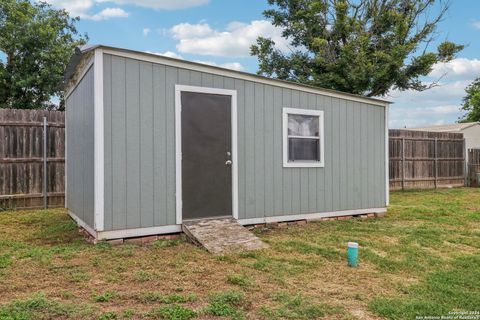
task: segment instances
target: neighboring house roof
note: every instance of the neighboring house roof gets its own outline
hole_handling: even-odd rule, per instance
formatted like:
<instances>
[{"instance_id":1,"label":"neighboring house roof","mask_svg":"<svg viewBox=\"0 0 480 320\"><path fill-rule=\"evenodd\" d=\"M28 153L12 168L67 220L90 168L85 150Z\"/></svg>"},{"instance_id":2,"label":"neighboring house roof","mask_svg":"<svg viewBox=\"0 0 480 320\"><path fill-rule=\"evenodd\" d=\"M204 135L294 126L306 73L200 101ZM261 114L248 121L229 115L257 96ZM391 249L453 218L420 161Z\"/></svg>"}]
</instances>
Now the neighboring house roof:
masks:
<instances>
[{"instance_id":1,"label":"neighboring house roof","mask_svg":"<svg viewBox=\"0 0 480 320\"><path fill-rule=\"evenodd\" d=\"M252 79L252 81L262 82L273 81L280 85L288 85L315 91L315 93L322 94L329 96L341 96L345 99L354 100L363 100L363 102L368 103L385 106L392 103L391 101L354 94L312 86L295 82L269 78L255 74L199 63L186 60L173 58L150 53L101 45L86 45L81 47L77 47L73 56L72 56L64 74L64 80L62 85L65 86L73 75L74 75L77 67L83 59L84 55L98 48L126 54L133 54L138 55L145 59L154 57L156 61L167 65L175 63L176 64L181 63L192 67L199 66L203 68L208 68L211 73L220 72L231 74L232 77L240 77Z\"/></svg>"},{"instance_id":2,"label":"neighboring house roof","mask_svg":"<svg viewBox=\"0 0 480 320\"><path fill-rule=\"evenodd\" d=\"M445 125L432 126L428 127L416 128L407 129L410 130L422 131L441 132L460 132L468 128L476 125L480 125L480 122L471 122L469 123L461 123Z\"/></svg>"}]
</instances>

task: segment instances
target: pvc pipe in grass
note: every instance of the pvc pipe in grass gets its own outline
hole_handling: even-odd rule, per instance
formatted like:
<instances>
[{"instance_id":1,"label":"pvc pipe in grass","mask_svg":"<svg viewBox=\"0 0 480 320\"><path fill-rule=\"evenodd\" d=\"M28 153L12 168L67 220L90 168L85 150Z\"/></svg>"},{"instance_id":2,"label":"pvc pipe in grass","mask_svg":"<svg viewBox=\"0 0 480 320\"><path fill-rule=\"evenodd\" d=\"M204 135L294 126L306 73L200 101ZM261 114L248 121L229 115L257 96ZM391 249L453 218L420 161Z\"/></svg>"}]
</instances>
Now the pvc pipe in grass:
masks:
<instances>
[{"instance_id":1,"label":"pvc pipe in grass","mask_svg":"<svg viewBox=\"0 0 480 320\"><path fill-rule=\"evenodd\" d=\"M354 242L348 242L348 264L350 267L354 267L354 268L358 266L358 250L359 246L358 243Z\"/></svg>"}]
</instances>

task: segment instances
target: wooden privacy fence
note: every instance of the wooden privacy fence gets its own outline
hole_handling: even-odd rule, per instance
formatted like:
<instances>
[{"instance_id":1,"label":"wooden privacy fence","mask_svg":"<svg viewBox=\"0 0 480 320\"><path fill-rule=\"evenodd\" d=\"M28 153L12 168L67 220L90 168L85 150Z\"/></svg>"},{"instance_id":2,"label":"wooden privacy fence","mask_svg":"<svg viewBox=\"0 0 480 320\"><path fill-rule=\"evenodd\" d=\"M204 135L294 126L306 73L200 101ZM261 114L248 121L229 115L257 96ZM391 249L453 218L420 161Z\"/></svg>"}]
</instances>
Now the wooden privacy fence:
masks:
<instances>
[{"instance_id":1,"label":"wooden privacy fence","mask_svg":"<svg viewBox=\"0 0 480 320\"><path fill-rule=\"evenodd\" d=\"M29 209L47 207L63 207L65 194L65 127L64 112L40 110L28 110L0 109L0 208L6 208Z\"/></svg>"},{"instance_id":2,"label":"wooden privacy fence","mask_svg":"<svg viewBox=\"0 0 480 320\"><path fill-rule=\"evenodd\" d=\"M468 157L469 161L468 166L469 171L468 180L469 186L476 187L480 187L479 175L480 173L480 149L469 149L468 152Z\"/></svg>"},{"instance_id":3,"label":"wooden privacy fence","mask_svg":"<svg viewBox=\"0 0 480 320\"><path fill-rule=\"evenodd\" d=\"M425 132L423 131L401 130L389 130L389 151L389 169L390 189L395 190L401 189L432 188L455 186L464 186L465 182L465 143L462 133Z\"/></svg>"}]
</instances>

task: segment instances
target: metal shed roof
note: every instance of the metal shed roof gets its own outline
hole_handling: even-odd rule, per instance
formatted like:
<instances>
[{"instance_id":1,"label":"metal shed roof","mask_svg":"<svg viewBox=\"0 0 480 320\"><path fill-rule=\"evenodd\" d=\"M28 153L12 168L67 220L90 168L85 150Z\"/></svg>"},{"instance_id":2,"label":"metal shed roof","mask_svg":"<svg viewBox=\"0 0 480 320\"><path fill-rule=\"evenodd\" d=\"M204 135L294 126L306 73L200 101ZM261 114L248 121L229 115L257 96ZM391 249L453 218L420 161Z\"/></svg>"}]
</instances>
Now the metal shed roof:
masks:
<instances>
[{"instance_id":1,"label":"metal shed roof","mask_svg":"<svg viewBox=\"0 0 480 320\"><path fill-rule=\"evenodd\" d=\"M289 81L270 78L246 72L233 70L221 67L209 65L191 61L163 56L156 54L108 46L102 45L84 45L86 46L76 48L75 53L71 58L69 63L65 71L63 84L65 85L75 72L75 70L85 54L96 49L102 49L110 54L116 54L122 56L131 57L140 60L178 66L186 68L200 68L208 72L215 73L221 73L226 76L260 82L274 84L285 87L287 86L299 90L307 90L311 92L350 100L361 101L372 104L386 106L392 103L391 101L359 95L323 88L316 87Z\"/></svg>"}]
</instances>

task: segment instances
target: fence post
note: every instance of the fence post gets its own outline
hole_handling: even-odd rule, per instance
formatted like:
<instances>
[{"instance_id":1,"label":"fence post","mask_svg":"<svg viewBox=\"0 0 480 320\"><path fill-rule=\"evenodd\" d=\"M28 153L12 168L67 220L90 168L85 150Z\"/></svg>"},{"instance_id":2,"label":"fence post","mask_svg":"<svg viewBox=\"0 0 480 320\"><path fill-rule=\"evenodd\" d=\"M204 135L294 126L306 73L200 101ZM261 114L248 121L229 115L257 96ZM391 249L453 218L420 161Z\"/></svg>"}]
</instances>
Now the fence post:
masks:
<instances>
[{"instance_id":1,"label":"fence post","mask_svg":"<svg viewBox=\"0 0 480 320\"><path fill-rule=\"evenodd\" d=\"M402 141L402 149L401 147L402 153L402 191L406 190L405 189L405 139L403 136Z\"/></svg>"},{"instance_id":2,"label":"fence post","mask_svg":"<svg viewBox=\"0 0 480 320\"><path fill-rule=\"evenodd\" d=\"M47 183L47 118L45 115L43 118L43 205L44 209L47 209L48 205Z\"/></svg>"},{"instance_id":3,"label":"fence post","mask_svg":"<svg viewBox=\"0 0 480 320\"><path fill-rule=\"evenodd\" d=\"M438 144L438 138L435 138L434 143L434 173L435 181L434 179L435 188L437 188L438 172L438 153L437 149L438 147L437 142Z\"/></svg>"}]
</instances>

